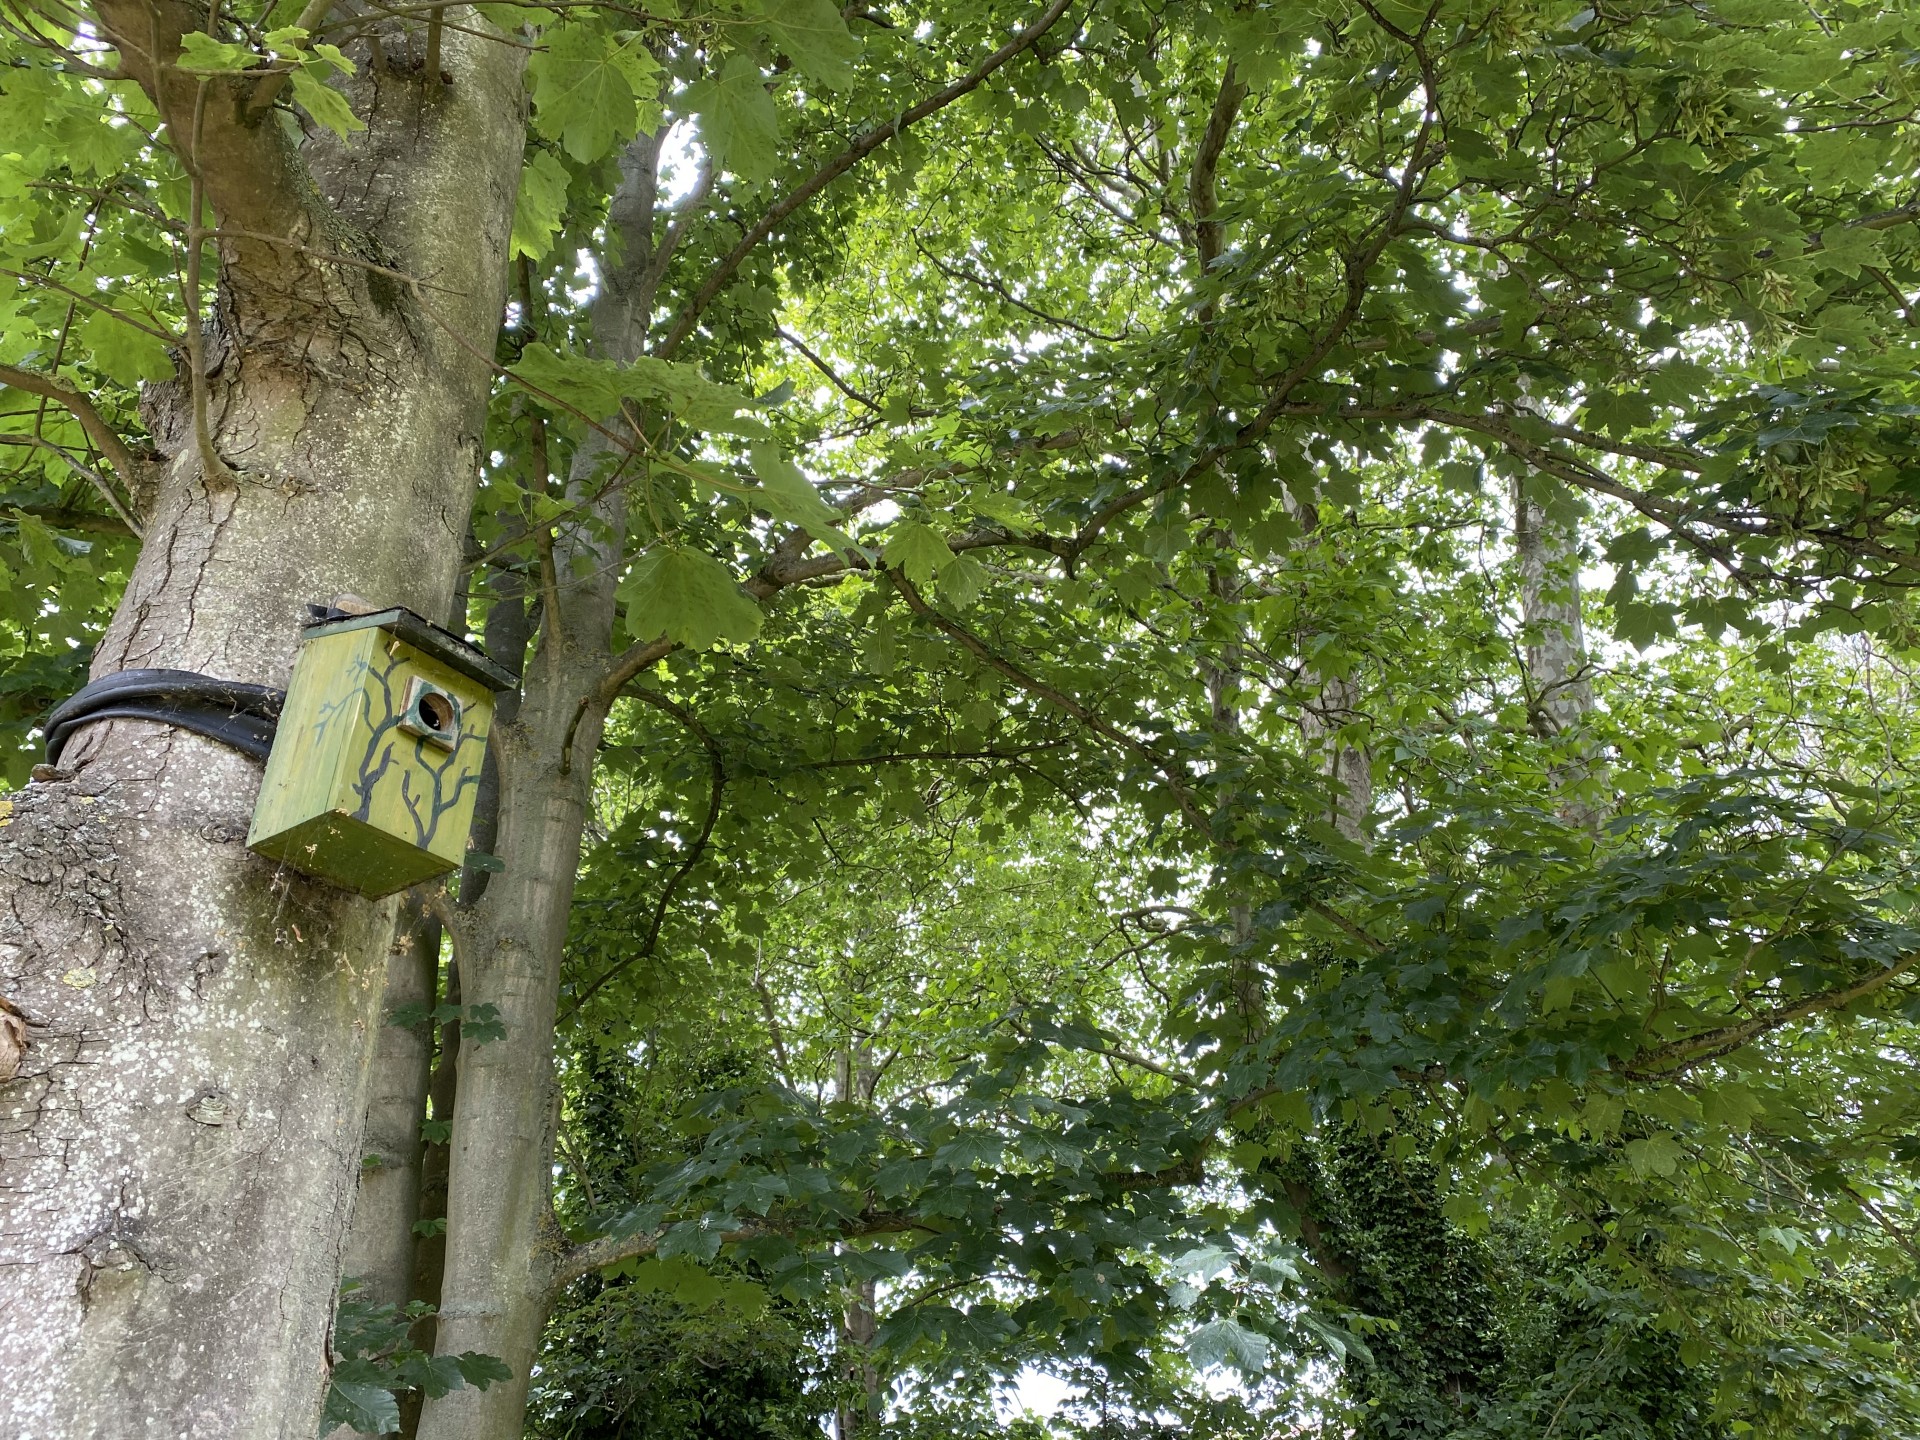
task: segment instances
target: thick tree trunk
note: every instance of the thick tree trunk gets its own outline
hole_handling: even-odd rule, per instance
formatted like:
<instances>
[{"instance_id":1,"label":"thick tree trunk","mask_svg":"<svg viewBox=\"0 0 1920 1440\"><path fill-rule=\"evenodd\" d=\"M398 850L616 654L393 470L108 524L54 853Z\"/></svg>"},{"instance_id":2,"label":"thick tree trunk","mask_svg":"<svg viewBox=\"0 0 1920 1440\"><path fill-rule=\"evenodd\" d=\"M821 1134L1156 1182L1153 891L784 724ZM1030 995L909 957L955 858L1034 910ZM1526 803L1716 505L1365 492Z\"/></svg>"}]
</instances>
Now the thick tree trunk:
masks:
<instances>
[{"instance_id":1,"label":"thick tree trunk","mask_svg":"<svg viewBox=\"0 0 1920 1440\"><path fill-rule=\"evenodd\" d=\"M82 732L64 757L72 778L34 786L9 802L0 835L0 991L29 1017L31 1051L0 1097L0 1265L8 1279L0 1331L11 1435L40 1438L203 1435L311 1440L325 1380L327 1330L359 1158L366 1080L396 909L281 871L242 848L260 767L220 745L150 722L112 721ZM167 463L148 511L145 547L94 667L97 676L133 666L179 667L242 681L285 685L307 602L346 590L438 615L451 595L481 436L488 374L464 346L489 350L503 303L505 246L522 150L518 49L466 38L447 48L455 82L439 97L398 78L356 146L317 172L310 212L247 214L249 176L218 171L252 164L277 143L236 129L199 150L215 206L232 196L236 225L298 232L321 210L340 218L341 234L306 230L305 250L262 242L223 247L223 284L207 353L207 436L221 460L209 472L186 385L154 395L150 426ZM412 273L436 277L433 323L408 294L312 253L358 235Z\"/></svg>"}]
</instances>

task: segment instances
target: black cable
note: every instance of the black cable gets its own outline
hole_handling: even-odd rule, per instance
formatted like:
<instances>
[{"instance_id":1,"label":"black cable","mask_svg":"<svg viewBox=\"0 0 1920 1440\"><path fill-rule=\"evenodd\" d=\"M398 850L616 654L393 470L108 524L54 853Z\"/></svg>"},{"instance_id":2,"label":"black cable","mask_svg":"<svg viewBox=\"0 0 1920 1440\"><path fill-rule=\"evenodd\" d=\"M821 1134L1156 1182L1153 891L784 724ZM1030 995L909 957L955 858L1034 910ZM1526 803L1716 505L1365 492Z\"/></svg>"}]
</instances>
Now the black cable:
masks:
<instances>
[{"instance_id":1,"label":"black cable","mask_svg":"<svg viewBox=\"0 0 1920 1440\"><path fill-rule=\"evenodd\" d=\"M267 759L287 694L264 686L221 680L192 672L168 669L136 669L119 672L91 683L50 712L45 726L47 761L54 766L71 735L85 724L116 718L150 720L185 729L227 745L263 762Z\"/></svg>"}]
</instances>

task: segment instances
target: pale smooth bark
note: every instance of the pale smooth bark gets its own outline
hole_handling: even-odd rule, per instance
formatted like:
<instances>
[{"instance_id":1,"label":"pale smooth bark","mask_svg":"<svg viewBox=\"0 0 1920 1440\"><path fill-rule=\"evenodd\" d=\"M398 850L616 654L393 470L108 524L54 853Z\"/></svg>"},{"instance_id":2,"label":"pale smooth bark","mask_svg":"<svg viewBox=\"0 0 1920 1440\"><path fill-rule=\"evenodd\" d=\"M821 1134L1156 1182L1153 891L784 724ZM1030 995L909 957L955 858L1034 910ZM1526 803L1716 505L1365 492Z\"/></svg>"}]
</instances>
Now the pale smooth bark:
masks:
<instances>
[{"instance_id":1,"label":"pale smooth bark","mask_svg":"<svg viewBox=\"0 0 1920 1440\"><path fill-rule=\"evenodd\" d=\"M554 1030L568 915L590 801L593 765L607 708L597 691L610 663L619 555L626 531L623 491L603 484L610 457L605 442L591 435L571 460L568 489L577 502L606 489L592 505L600 527L563 531L555 546L552 584L515 718L494 732L500 745L499 853L509 861L456 930L465 1000L497 1006L507 1030L507 1042L466 1048L461 1057L450 1159L447 1234L436 1344L442 1354L473 1350L500 1357L514 1377L485 1390L461 1389L425 1403L418 1433L422 1440L509 1440L520 1435L527 1391L566 1243L551 1210L551 1164L558 1107L553 1089ZM628 364L645 351L660 136L640 136L621 155L621 179L608 212L613 242L590 313L590 351L598 358Z\"/></svg>"},{"instance_id":2,"label":"pale smooth bark","mask_svg":"<svg viewBox=\"0 0 1920 1440\"><path fill-rule=\"evenodd\" d=\"M0 1090L0 1362L9 1435L49 1439L195 1435L312 1440L325 1381L327 1333L359 1161L366 1082L396 909L277 869L243 849L260 767L217 744L150 722L112 721L83 731L62 759L71 777L29 787L0 816L0 991L28 1016L30 1048L19 1076ZM307 602L347 591L440 614L452 593L484 422L488 352L503 308L506 243L521 160L521 50L465 35L446 46L454 83L433 94L406 76L362 80L381 89L369 129L348 146L313 144L304 160L271 115L251 128L231 105L197 139L194 160L221 225L297 240L223 239L221 283L205 344L204 437L188 384L161 386L148 399L149 424L164 461L142 489L146 543L93 672L167 666L285 686ZM106 35L122 26L165 54L188 22L169 5L100 5ZM410 291L325 256L358 245L436 283L431 319ZM167 101L166 87L130 47L128 70Z\"/></svg>"},{"instance_id":3,"label":"pale smooth bark","mask_svg":"<svg viewBox=\"0 0 1920 1440\"><path fill-rule=\"evenodd\" d=\"M404 1305L412 1298L415 1262L414 1223L419 1219L424 1145L421 1133L431 1073L434 1029L428 1022L407 1026L390 1023L393 1013L413 1006L431 1010L437 999L441 926L414 896L403 901L400 927L392 945L373 1056L361 1150L360 1177L343 1261L343 1276L359 1281L358 1297L374 1303Z\"/></svg>"},{"instance_id":4,"label":"pale smooth bark","mask_svg":"<svg viewBox=\"0 0 1920 1440\"><path fill-rule=\"evenodd\" d=\"M1576 528L1542 501L1555 494L1556 482L1538 476L1514 483L1514 540L1519 571L1526 666L1531 683L1533 724L1538 732L1548 737L1576 729L1593 707L1581 607Z\"/></svg>"},{"instance_id":5,"label":"pale smooth bark","mask_svg":"<svg viewBox=\"0 0 1920 1440\"><path fill-rule=\"evenodd\" d=\"M1302 684L1316 693L1302 708L1299 722L1304 743L1329 781L1328 817L1344 838L1361 845L1368 845L1367 823L1373 800L1372 758L1368 749L1341 742L1338 733L1362 715L1358 707L1363 692L1360 682L1351 672L1344 676L1323 676L1311 668L1302 673ZM1318 529L1318 516L1314 504L1296 505L1289 501L1289 509L1309 537Z\"/></svg>"},{"instance_id":6,"label":"pale smooth bark","mask_svg":"<svg viewBox=\"0 0 1920 1440\"><path fill-rule=\"evenodd\" d=\"M1541 739L1560 746L1564 756L1550 765L1549 778L1559 795L1557 813L1569 823L1592 831L1603 821L1608 809L1594 782L1599 768L1584 730L1594 705L1583 625L1577 528L1551 500L1567 498L1549 477L1535 476L1516 481L1513 488L1515 550L1519 573L1523 634L1523 657L1532 726Z\"/></svg>"},{"instance_id":7,"label":"pale smooth bark","mask_svg":"<svg viewBox=\"0 0 1920 1440\"><path fill-rule=\"evenodd\" d=\"M1372 807L1372 757L1365 748L1342 742L1338 733L1359 714L1360 684L1353 676L1320 678L1317 696L1301 710L1301 731L1329 782L1329 819L1346 839L1365 846L1368 842L1366 823Z\"/></svg>"}]
</instances>

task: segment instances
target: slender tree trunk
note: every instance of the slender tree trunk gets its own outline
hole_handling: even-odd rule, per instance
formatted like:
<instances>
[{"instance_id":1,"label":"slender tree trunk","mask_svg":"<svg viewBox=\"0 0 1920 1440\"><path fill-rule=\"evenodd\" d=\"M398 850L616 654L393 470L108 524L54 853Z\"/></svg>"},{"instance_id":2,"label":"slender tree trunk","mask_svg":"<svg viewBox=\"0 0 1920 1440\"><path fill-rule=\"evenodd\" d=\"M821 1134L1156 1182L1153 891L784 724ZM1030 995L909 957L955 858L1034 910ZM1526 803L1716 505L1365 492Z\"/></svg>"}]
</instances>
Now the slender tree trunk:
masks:
<instances>
[{"instance_id":1,"label":"slender tree trunk","mask_svg":"<svg viewBox=\"0 0 1920 1440\"><path fill-rule=\"evenodd\" d=\"M1572 522L1555 512L1556 483L1541 475L1516 480L1513 491L1515 550L1519 570L1525 668L1532 726L1541 739L1561 745L1566 757L1553 763L1549 777L1560 794L1559 813L1566 821L1585 828L1596 828L1606 814L1605 801L1593 793L1596 766L1583 730L1594 705L1582 619L1578 532Z\"/></svg>"},{"instance_id":2,"label":"slender tree trunk","mask_svg":"<svg viewBox=\"0 0 1920 1440\"><path fill-rule=\"evenodd\" d=\"M1367 749L1342 742L1337 734L1356 714L1361 691L1358 681L1350 676L1321 679L1318 696L1301 713L1302 732L1329 780L1328 814L1336 829L1350 841L1367 845L1366 823L1372 807L1372 759Z\"/></svg>"},{"instance_id":3,"label":"slender tree trunk","mask_svg":"<svg viewBox=\"0 0 1920 1440\"><path fill-rule=\"evenodd\" d=\"M616 486L592 503L595 524L566 531L557 539L538 640L515 720L493 732L500 737L500 853L508 863L466 918L460 960L466 1002L495 1005L507 1029L507 1041L468 1049L461 1062L450 1167L446 1265L441 1287L437 1347L443 1354L474 1350L500 1357L514 1377L483 1392L464 1388L427 1402L419 1429L420 1440L513 1440L520 1435L530 1375L551 1303L555 1270L565 1243L551 1210L551 1162L557 1108L553 1091L554 1030L568 918L605 710L594 695L610 661L618 563L626 528L623 492ZM609 208L614 242L590 314L592 351L599 358L627 364L644 352L650 298L640 289L652 252L660 137L640 136L620 158L622 179ZM579 503L597 492L611 458L602 439L590 435L569 466L569 495Z\"/></svg>"},{"instance_id":4,"label":"slender tree trunk","mask_svg":"<svg viewBox=\"0 0 1920 1440\"><path fill-rule=\"evenodd\" d=\"M1229 982L1231 1002L1239 1020L1240 1039L1250 1044L1266 1031L1266 970L1252 950L1253 926L1251 905L1243 901L1229 905L1229 919L1234 953ZM1217 659L1203 659L1202 668L1208 694L1210 727L1223 749L1237 745L1241 734L1240 692L1244 681L1244 652L1240 645L1229 642L1220 646ZM1230 532L1217 529L1212 538L1219 555L1208 567L1210 593L1225 604L1236 601L1242 589ZM1232 825L1236 796L1230 791L1220 796L1218 804ZM1229 853L1237 849L1237 841L1230 835L1222 837ZM1234 763L1224 753L1216 764Z\"/></svg>"},{"instance_id":5,"label":"slender tree trunk","mask_svg":"<svg viewBox=\"0 0 1920 1440\"><path fill-rule=\"evenodd\" d=\"M448 1139L427 1141L423 1147L419 1203L416 1218L425 1228L414 1251L415 1263L410 1298L438 1305L445 1254L444 1224L447 1210L451 1118L454 1113L461 1040L460 1022L455 1018L438 1027L427 1097L428 1118L448 1125ZM447 965L442 1001L455 1007L461 1004L458 964ZM413 1340L417 1347L431 1351L435 1344L436 1323L430 1315L416 1324Z\"/></svg>"},{"instance_id":6,"label":"slender tree trunk","mask_svg":"<svg viewBox=\"0 0 1920 1440\"><path fill-rule=\"evenodd\" d=\"M1514 485L1514 534L1519 571L1526 665L1533 692L1533 724L1541 734L1551 736L1577 729L1593 706L1581 609L1577 532L1570 522L1551 513L1540 491L1554 483L1543 477L1530 477Z\"/></svg>"},{"instance_id":7,"label":"slender tree trunk","mask_svg":"<svg viewBox=\"0 0 1920 1440\"><path fill-rule=\"evenodd\" d=\"M29 1017L31 1048L21 1073L0 1092L1 1374L8 1376L9 1433L41 1437L212 1436L312 1438L325 1381L327 1329L359 1161L366 1081L397 908L279 871L243 849L260 767L213 743L151 722L113 721L83 731L62 761L74 774L14 797L0 833L0 991ZM431 101L412 80L395 79L352 147L318 147L303 161L271 114L251 128L227 105L195 140L197 166L222 226L300 241L220 240L221 286L204 346L204 406L185 382L149 396L150 429L165 460L146 499L146 544L93 668L174 667L283 687L308 601L346 591L441 614L452 591L480 442L489 374L465 347L490 350L503 304L504 257L522 149L520 50L465 36L446 55L457 82ZM160 67L186 22L169 5L101 4L103 34L136 36L122 51L127 70L174 114L193 79ZM319 253L360 245L439 283L430 320L413 294Z\"/></svg>"},{"instance_id":8,"label":"slender tree trunk","mask_svg":"<svg viewBox=\"0 0 1920 1440\"><path fill-rule=\"evenodd\" d=\"M414 896L403 901L399 931L392 946L372 1063L361 1155L361 1171L345 1253L343 1274L360 1282L359 1296L372 1302L404 1305L412 1296L415 1263L413 1226L419 1215L423 1151L421 1123L426 1113L434 1035L429 1023L402 1026L388 1023L393 1012L409 1007L432 1009L437 999L441 926Z\"/></svg>"},{"instance_id":9,"label":"slender tree trunk","mask_svg":"<svg viewBox=\"0 0 1920 1440\"><path fill-rule=\"evenodd\" d=\"M837 1440L851 1440L877 1425L881 1375L872 1353L878 1330L876 1282L870 1278L853 1283L846 1294L840 1338L840 1369L850 1392L836 1408L835 1425ZM836 1080L839 1100L870 1110L878 1079L871 1039L862 1037L839 1051Z\"/></svg>"},{"instance_id":10,"label":"slender tree trunk","mask_svg":"<svg viewBox=\"0 0 1920 1440\"><path fill-rule=\"evenodd\" d=\"M450 1150L446 1245L435 1347L444 1354L473 1350L502 1358L513 1377L482 1392L465 1388L426 1402L419 1431L424 1440L476 1440L519 1436L530 1371L548 1311L550 1279L563 1242L550 1208L548 1167L552 1150L552 1059L560 964L589 795L589 776L599 717L589 717L576 734L579 758L572 773L561 773L557 759L577 707L567 702L573 687L555 687L542 671L578 664L563 646L543 643L513 735L504 746L500 851L510 862L465 921L458 952L464 1004L493 1004L506 1030L505 1040L462 1047Z\"/></svg>"},{"instance_id":11,"label":"slender tree trunk","mask_svg":"<svg viewBox=\"0 0 1920 1440\"><path fill-rule=\"evenodd\" d=\"M361 1169L343 1261L343 1276L357 1282L355 1297L370 1303L404 1305L414 1297L419 1238L413 1227L420 1215L426 1146L421 1125L426 1118L434 1049L434 1030L430 1022L404 1027L390 1023L393 1013L408 1007L433 1008L438 998L442 927L414 895L402 899L399 931L392 946L372 1064L361 1149ZM343 1427L326 1432L329 1440L351 1440L353 1432Z\"/></svg>"}]
</instances>

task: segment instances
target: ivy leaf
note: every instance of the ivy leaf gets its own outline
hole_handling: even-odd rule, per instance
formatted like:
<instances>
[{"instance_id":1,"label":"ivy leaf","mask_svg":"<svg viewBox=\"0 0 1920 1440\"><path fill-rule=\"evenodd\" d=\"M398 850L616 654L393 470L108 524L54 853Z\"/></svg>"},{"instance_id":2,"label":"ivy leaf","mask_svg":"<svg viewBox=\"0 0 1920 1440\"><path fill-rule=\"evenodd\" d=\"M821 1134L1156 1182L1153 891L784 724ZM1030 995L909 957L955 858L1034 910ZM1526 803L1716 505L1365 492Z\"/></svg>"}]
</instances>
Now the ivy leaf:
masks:
<instances>
[{"instance_id":1,"label":"ivy leaf","mask_svg":"<svg viewBox=\"0 0 1920 1440\"><path fill-rule=\"evenodd\" d=\"M953 563L955 557L943 536L929 525L916 521L902 521L894 526L882 553L886 564L901 571L909 581L917 585L926 583L943 567Z\"/></svg>"},{"instance_id":2,"label":"ivy leaf","mask_svg":"<svg viewBox=\"0 0 1920 1440\"><path fill-rule=\"evenodd\" d=\"M763 620L761 609L740 590L731 572L715 558L682 545L660 546L638 559L619 588L619 597L626 606L628 632L642 642L663 635L692 649L707 649L722 639L744 642L756 636Z\"/></svg>"},{"instance_id":3,"label":"ivy leaf","mask_svg":"<svg viewBox=\"0 0 1920 1440\"><path fill-rule=\"evenodd\" d=\"M511 238L511 257L542 258L551 250L554 236L563 227L569 180L568 173L559 158L547 150L535 150L524 164L515 209Z\"/></svg>"},{"instance_id":4,"label":"ivy leaf","mask_svg":"<svg viewBox=\"0 0 1920 1440\"><path fill-rule=\"evenodd\" d=\"M699 81L687 90L686 108L699 116L701 134L715 168L752 183L769 179L775 170L779 137L778 117L758 64L745 52L736 52L727 59L718 76Z\"/></svg>"},{"instance_id":5,"label":"ivy leaf","mask_svg":"<svg viewBox=\"0 0 1920 1440\"><path fill-rule=\"evenodd\" d=\"M841 90L853 81L851 62L860 50L838 7L829 0L762 0L760 18L775 42L803 75L825 86Z\"/></svg>"}]
</instances>

